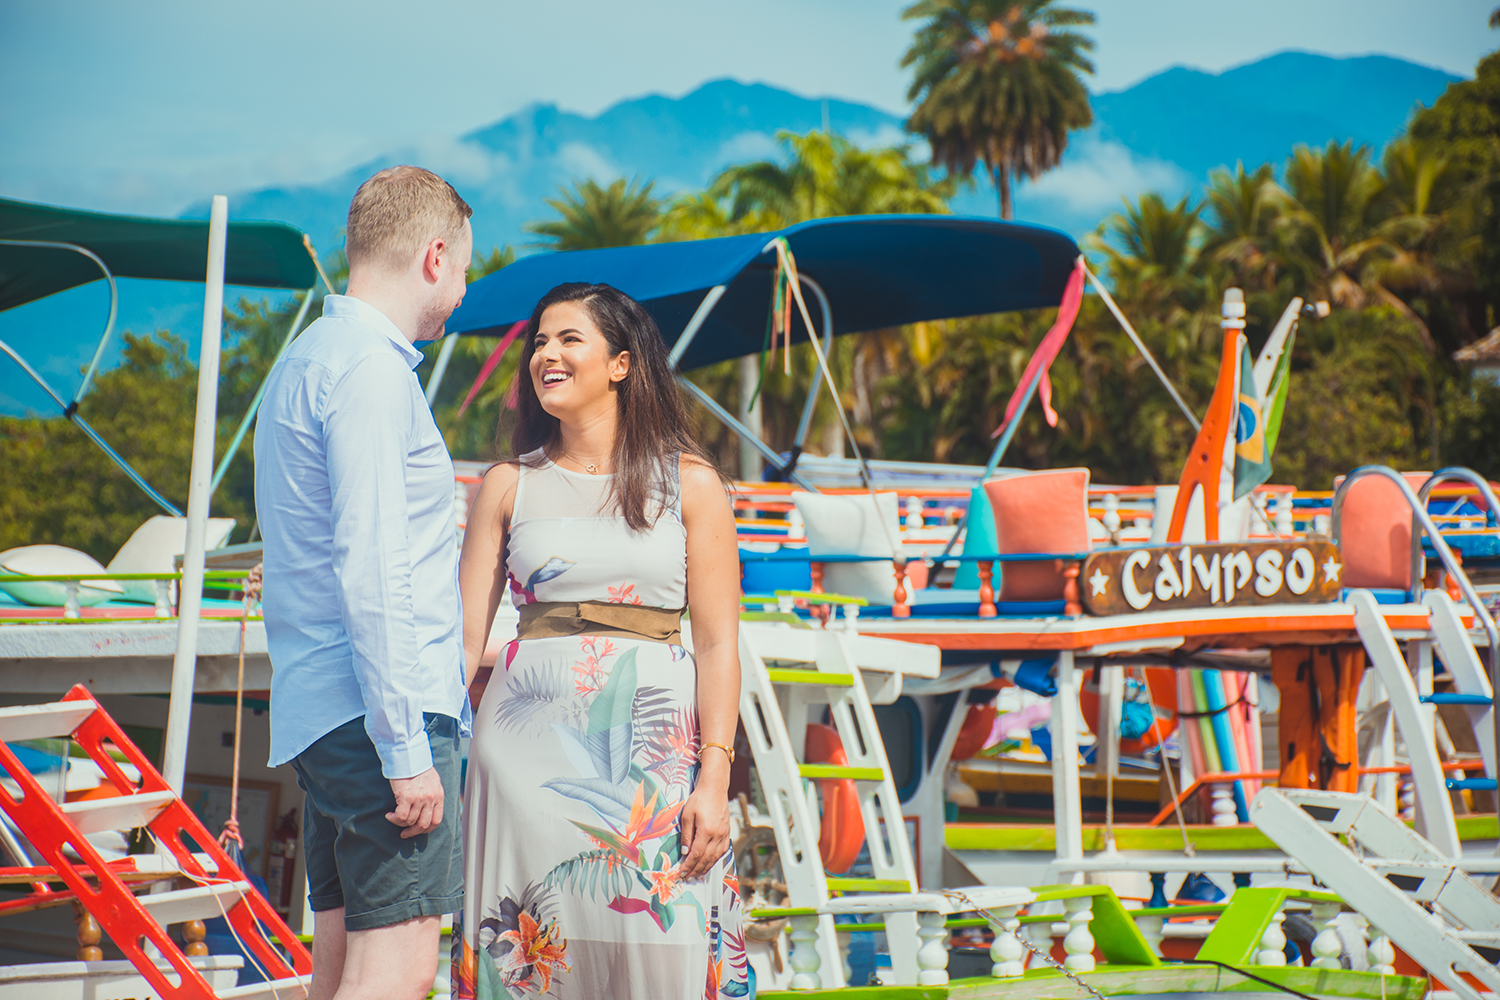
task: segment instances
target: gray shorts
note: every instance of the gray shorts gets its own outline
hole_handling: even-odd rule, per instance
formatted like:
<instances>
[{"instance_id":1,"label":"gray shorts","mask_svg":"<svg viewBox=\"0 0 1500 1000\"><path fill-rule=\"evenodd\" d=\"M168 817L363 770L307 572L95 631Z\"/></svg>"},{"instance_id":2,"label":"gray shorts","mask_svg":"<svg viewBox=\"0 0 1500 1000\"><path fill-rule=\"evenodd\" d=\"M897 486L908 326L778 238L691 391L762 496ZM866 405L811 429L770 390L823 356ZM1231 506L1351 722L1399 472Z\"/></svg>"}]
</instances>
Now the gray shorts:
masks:
<instances>
[{"instance_id":1,"label":"gray shorts","mask_svg":"<svg viewBox=\"0 0 1500 1000\"><path fill-rule=\"evenodd\" d=\"M456 719L429 713L424 716L434 766L444 787L443 821L430 833L402 840L400 828L385 818L396 807L393 792L360 716L321 737L292 761L305 797L304 840L310 905L313 912L345 908L345 930L358 931L393 925L412 918L458 912L463 906L463 861L459 822L460 800L460 744Z\"/></svg>"}]
</instances>

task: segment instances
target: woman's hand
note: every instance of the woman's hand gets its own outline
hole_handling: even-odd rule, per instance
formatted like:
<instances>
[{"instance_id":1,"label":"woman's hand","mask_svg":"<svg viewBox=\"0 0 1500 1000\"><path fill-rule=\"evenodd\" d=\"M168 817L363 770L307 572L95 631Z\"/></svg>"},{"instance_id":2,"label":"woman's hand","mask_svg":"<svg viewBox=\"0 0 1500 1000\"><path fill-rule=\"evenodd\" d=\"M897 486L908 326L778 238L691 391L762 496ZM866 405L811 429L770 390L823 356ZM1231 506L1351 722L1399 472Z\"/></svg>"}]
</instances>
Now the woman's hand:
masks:
<instances>
[{"instance_id":1,"label":"woman's hand","mask_svg":"<svg viewBox=\"0 0 1500 1000\"><path fill-rule=\"evenodd\" d=\"M684 805L680 815L680 839L683 855L680 867L682 880L695 879L705 874L729 850L729 811L727 790L729 773L727 757L717 750L710 750L696 787Z\"/></svg>"}]
</instances>

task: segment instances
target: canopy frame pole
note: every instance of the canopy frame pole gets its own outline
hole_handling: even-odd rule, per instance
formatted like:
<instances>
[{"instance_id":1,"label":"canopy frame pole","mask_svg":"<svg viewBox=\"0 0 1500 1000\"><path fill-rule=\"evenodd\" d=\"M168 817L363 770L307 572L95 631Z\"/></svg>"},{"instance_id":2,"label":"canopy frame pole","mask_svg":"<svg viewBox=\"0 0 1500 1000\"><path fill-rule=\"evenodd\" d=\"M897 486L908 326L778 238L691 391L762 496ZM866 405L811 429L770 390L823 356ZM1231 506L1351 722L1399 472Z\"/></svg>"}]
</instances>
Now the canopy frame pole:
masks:
<instances>
[{"instance_id":1,"label":"canopy frame pole","mask_svg":"<svg viewBox=\"0 0 1500 1000\"><path fill-rule=\"evenodd\" d=\"M1154 357L1122 312L1108 291L1085 263L1084 272L1108 308L1191 424L1196 432L1201 429L1201 422L1184 401Z\"/></svg>"},{"instance_id":2,"label":"canopy frame pole","mask_svg":"<svg viewBox=\"0 0 1500 1000\"><path fill-rule=\"evenodd\" d=\"M118 315L118 291L116 279L102 258L87 248L76 244L64 242L0 239L0 245L21 246L70 250L90 258L99 268L108 284L110 295L110 308L105 329L70 407L74 410L88 390L111 336Z\"/></svg>"},{"instance_id":3,"label":"canopy frame pole","mask_svg":"<svg viewBox=\"0 0 1500 1000\"><path fill-rule=\"evenodd\" d=\"M263 399L270 372L262 380L250 405L233 438L214 473L210 488L210 495L214 494L228 470L257 414ZM272 363L272 368L283 358L295 338L308 311L316 289L316 284L305 293L301 305Z\"/></svg>"},{"instance_id":4,"label":"canopy frame pole","mask_svg":"<svg viewBox=\"0 0 1500 1000\"><path fill-rule=\"evenodd\" d=\"M154 502L173 517L182 517L182 511L169 502L159 493L116 452L41 376L12 347L0 340L0 351L7 355L53 399L62 410L64 416L77 426L92 441Z\"/></svg>"},{"instance_id":5,"label":"canopy frame pole","mask_svg":"<svg viewBox=\"0 0 1500 1000\"><path fill-rule=\"evenodd\" d=\"M799 422L793 446L791 463L795 464L803 449L811 427L812 420L822 387L822 379L815 379L809 391ZM799 273L799 280L810 288L819 302L823 317L823 345L825 354L831 354L834 335L834 328L829 301L823 288L813 279Z\"/></svg>"},{"instance_id":6,"label":"canopy frame pole","mask_svg":"<svg viewBox=\"0 0 1500 1000\"><path fill-rule=\"evenodd\" d=\"M676 369L683 355L691 344L711 312L728 287L726 283L710 288L669 353L669 368Z\"/></svg>"},{"instance_id":7,"label":"canopy frame pole","mask_svg":"<svg viewBox=\"0 0 1500 1000\"><path fill-rule=\"evenodd\" d=\"M181 796L185 775L204 578L207 523L209 517L222 332L228 205L226 196L214 195L211 204L201 344L184 558L179 589L178 633L172 673L167 727L164 742L162 774L173 791Z\"/></svg>"},{"instance_id":8,"label":"canopy frame pole","mask_svg":"<svg viewBox=\"0 0 1500 1000\"><path fill-rule=\"evenodd\" d=\"M453 334L444 337L436 361L425 390L425 399L430 408L434 403L456 344L459 335Z\"/></svg>"},{"instance_id":9,"label":"canopy frame pole","mask_svg":"<svg viewBox=\"0 0 1500 1000\"><path fill-rule=\"evenodd\" d=\"M795 471L787 472L790 465L701 388L683 376L678 374L678 382L685 388L721 422L733 431L744 441L756 449L778 470L788 474L791 481L811 492L820 492L800 477Z\"/></svg>"}]
</instances>

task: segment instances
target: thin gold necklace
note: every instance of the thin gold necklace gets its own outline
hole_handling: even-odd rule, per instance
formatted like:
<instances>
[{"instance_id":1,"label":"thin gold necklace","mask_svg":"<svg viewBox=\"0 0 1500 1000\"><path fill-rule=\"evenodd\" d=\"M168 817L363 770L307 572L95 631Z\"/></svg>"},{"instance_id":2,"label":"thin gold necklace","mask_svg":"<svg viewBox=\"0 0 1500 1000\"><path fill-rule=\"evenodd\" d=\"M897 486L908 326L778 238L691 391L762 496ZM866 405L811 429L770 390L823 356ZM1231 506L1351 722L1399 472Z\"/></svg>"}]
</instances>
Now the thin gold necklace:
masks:
<instances>
[{"instance_id":1,"label":"thin gold necklace","mask_svg":"<svg viewBox=\"0 0 1500 1000\"><path fill-rule=\"evenodd\" d=\"M585 463L574 457L569 453L565 452L562 457L582 466L587 473L591 475L599 475L599 466L592 463Z\"/></svg>"}]
</instances>

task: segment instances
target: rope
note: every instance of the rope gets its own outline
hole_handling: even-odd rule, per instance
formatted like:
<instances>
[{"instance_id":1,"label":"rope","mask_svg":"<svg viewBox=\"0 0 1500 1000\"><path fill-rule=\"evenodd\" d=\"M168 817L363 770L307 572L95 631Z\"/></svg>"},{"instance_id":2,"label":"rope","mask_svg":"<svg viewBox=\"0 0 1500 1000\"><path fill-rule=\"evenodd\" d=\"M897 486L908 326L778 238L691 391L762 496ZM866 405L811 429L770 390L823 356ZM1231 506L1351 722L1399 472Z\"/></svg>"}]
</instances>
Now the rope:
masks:
<instances>
[{"instance_id":1,"label":"rope","mask_svg":"<svg viewBox=\"0 0 1500 1000\"><path fill-rule=\"evenodd\" d=\"M227 850L231 840L235 842L242 852L244 845L237 818L238 794L241 748L241 720L243 703L245 644L248 617L261 596L263 565L258 564L247 573L242 594L242 616L239 634L238 669L236 693L236 709L234 727L233 762L231 781L230 815L218 839L221 846Z\"/></svg>"},{"instance_id":2,"label":"rope","mask_svg":"<svg viewBox=\"0 0 1500 1000\"><path fill-rule=\"evenodd\" d=\"M1178 793L1164 744L1165 738L1160 732L1159 721L1153 707L1151 728L1156 737L1156 744L1161 768L1166 776L1183 843L1184 855L1190 858L1195 857L1195 850L1189 839ZM1149 681L1146 688L1149 692Z\"/></svg>"},{"instance_id":3,"label":"rope","mask_svg":"<svg viewBox=\"0 0 1500 1000\"><path fill-rule=\"evenodd\" d=\"M776 250L779 266L785 270L789 287L805 325L822 374L829 389L848 442L853 450L864 483L871 498L876 520L880 524L897 566L904 568L907 561L897 540L892 536L890 526L879 513L879 506L868 465L856 441L847 415L841 402L838 390L803 296L794 258L784 237L777 237L767 246ZM788 324L786 339L788 346L790 336Z\"/></svg>"}]
</instances>

